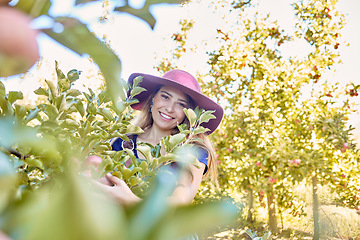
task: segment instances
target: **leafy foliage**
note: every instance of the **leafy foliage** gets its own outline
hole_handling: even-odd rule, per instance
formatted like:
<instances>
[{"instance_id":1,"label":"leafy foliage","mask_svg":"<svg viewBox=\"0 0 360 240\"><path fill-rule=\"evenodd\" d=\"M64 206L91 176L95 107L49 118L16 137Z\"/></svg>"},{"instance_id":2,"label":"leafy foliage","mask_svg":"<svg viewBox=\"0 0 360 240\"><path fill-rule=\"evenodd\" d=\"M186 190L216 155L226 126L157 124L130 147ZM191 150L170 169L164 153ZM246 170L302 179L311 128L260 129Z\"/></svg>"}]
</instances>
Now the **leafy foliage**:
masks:
<instances>
[{"instance_id":1,"label":"leafy foliage","mask_svg":"<svg viewBox=\"0 0 360 240\"><path fill-rule=\"evenodd\" d=\"M105 90L96 93L90 89L85 93L71 87L79 77L80 71L72 70L65 75L60 69L56 68L57 82L45 81L47 86L38 88L35 93L47 99L32 108L26 109L15 102L23 97L20 92L7 92L1 82L1 110L0 129L2 133L0 138L1 154L1 178L5 184L1 184L0 215L3 223L0 227L15 239L72 239L76 238L101 239L108 237L119 239L162 239L177 238L194 232L207 230L221 222L225 223L233 221L238 209L230 202L213 203L209 205L183 207L178 209L168 206L166 197L170 195L175 186L177 176L176 172L171 173L165 166L174 161L181 161L185 164L197 164L197 159L192 153L189 135L207 131L199 126L200 122L211 120L211 113L188 109L187 114L192 116L193 127L190 131L183 125L179 134L164 138L161 143L167 151L166 155L161 156L158 151L161 146L142 145L139 149L147 159L139 161L135 158L133 152L128 149L116 152L110 149L109 139L118 137L128 140L128 134L138 134L143 131L130 123L133 117L133 111L130 106L134 101L131 96L123 102L125 109L121 112L116 108ZM86 157L94 154L104 158L97 170L93 169L92 176L97 178L110 171L125 181L134 192L145 199L140 205L125 209L98 193L88 178L81 175L86 163ZM140 81L136 80L130 88L134 91ZM215 215L219 221L210 224ZM125 164L130 159L130 165ZM200 225L193 222L202 222Z\"/></svg>"},{"instance_id":2,"label":"leafy foliage","mask_svg":"<svg viewBox=\"0 0 360 240\"><path fill-rule=\"evenodd\" d=\"M192 129L181 126L181 133L163 139L161 143L168 152L164 157L159 154L160 145L155 146L147 145L138 147L146 158L139 162L128 148L118 152L111 151L109 140L118 136L127 142L129 134L138 134L143 131L130 123L133 117L133 112L130 105L137 101L132 98L145 89L137 86L141 79L137 79L131 87L121 78L121 61L111 49L89 30L87 25L72 17L52 17L49 12L52 2L45 0L20 0L12 6L34 17L46 15L57 24L62 26L64 30L44 29L43 32L71 50L81 55L88 54L100 68L106 82L106 89L97 93L90 89L85 93L71 87L82 72L73 69L65 75L56 65L57 82L46 80L46 87L39 88L34 92L45 100L33 107L25 107L16 102L24 97L21 92L14 91L7 93L4 84L0 83L0 181L0 235L4 232L13 239L139 239L178 239L198 231L206 231L219 224L233 222L238 210L232 202L223 202L178 208L170 207L167 203L167 198L174 189L178 172L172 173L163 167L174 161L189 159L186 164L196 164L197 160L189 147L191 137L208 130L199 126L213 117L210 112L187 110L187 115L191 117ZM125 181L135 193L145 198L141 204L125 209L101 194L93 185L91 180L81 174L88 167L86 158L90 155L98 155L103 159L97 169L91 169L91 174L95 179L110 171ZM149 9L151 5L162 3L176 3L172 1L154 1L148 0L142 9L134 9L127 4L116 7L112 10L130 13L144 20L153 28L155 21ZM75 1L76 6L100 1ZM131 96L127 97L128 90Z\"/></svg>"}]
</instances>

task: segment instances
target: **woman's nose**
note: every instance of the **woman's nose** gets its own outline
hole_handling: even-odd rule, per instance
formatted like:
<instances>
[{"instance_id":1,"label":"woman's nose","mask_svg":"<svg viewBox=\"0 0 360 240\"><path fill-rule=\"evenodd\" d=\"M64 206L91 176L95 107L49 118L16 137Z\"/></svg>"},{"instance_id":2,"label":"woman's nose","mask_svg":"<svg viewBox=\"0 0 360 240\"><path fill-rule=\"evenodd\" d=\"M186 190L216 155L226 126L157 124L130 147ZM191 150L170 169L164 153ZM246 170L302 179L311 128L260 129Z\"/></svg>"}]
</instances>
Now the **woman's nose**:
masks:
<instances>
[{"instance_id":1,"label":"woman's nose","mask_svg":"<svg viewBox=\"0 0 360 240\"><path fill-rule=\"evenodd\" d=\"M175 103L169 103L166 108L168 112L173 112L174 111Z\"/></svg>"}]
</instances>

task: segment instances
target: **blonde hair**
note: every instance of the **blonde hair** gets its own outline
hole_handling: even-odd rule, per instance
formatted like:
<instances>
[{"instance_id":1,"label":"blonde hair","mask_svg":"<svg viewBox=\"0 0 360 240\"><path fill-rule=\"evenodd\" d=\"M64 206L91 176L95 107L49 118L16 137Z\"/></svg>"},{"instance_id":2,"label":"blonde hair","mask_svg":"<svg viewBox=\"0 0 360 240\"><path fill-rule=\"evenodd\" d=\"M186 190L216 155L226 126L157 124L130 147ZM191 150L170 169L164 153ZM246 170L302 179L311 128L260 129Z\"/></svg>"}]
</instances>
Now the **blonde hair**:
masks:
<instances>
[{"instance_id":1,"label":"blonde hair","mask_svg":"<svg viewBox=\"0 0 360 240\"><path fill-rule=\"evenodd\" d=\"M211 181L213 181L217 186L217 164L216 159L217 161L215 150L212 143L209 138L205 133L201 133L194 136L194 138L201 139L201 142L197 141L195 144L201 147L207 151L208 153L208 170L204 176L207 178L208 177L210 177Z\"/></svg>"},{"instance_id":2,"label":"blonde hair","mask_svg":"<svg viewBox=\"0 0 360 240\"><path fill-rule=\"evenodd\" d=\"M204 133L201 133L194 136L193 135L193 139L201 139L201 141L188 141L204 149L208 152L208 170L204 176L207 178L208 177L217 185L217 167L215 150L208 136ZM140 113L137 117L135 125L145 130L151 127L153 123L153 120L151 112L152 102L154 97L161 87L160 85L148 98L144 103ZM195 108L195 104L193 100L188 96L190 104L190 108ZM188 129L191 127L189 121L186 117L183 122L187 125ZM179 134L179 129L175 127L171 135Z\"/></svg>"}]
</instances>

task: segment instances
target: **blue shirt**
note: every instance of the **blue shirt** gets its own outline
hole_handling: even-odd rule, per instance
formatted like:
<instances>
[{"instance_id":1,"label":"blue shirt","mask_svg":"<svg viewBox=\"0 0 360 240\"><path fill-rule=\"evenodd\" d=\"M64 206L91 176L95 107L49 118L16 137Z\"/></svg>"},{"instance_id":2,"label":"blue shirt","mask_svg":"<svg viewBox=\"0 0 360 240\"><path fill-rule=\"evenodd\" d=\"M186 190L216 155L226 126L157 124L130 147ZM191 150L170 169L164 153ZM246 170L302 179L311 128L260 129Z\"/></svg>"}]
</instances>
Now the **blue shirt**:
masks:
<instances>
[{"instance_id":1,"label":"blue shirt","mask_svg":"<svg viewBox=\"0 0 360 240\"><path fill-rule=\"evenodd\" d=\"M116 151L120 151L124 149L124 148L128 148L133 150L135 157L139 159L137 150L137 146L136 142L138 135L134 134L130 140L131 141L124 141L120 138L117 138L113 140L111 144L112 146L112 150ZM196 157L197 157L198 161L205 164L205 167L204 174L207 172L208 168L208 152L204 149L200 147L198 147L198 153Z\"/></svg>"}]
</instances>

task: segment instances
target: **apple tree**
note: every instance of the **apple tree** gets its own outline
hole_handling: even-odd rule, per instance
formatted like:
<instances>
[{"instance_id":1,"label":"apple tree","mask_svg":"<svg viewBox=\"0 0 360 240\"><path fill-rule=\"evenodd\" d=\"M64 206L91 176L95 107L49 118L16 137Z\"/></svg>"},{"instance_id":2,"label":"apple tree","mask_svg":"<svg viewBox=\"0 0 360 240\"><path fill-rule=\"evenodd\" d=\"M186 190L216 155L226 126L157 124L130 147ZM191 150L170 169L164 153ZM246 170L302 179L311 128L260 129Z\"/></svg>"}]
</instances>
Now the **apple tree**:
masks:
<instances>
[{"instance_id":1,"label":"apple tree","mask_svg":"<svg viewBox=\"0 0 360 240\"><path fill-rule=\"evenodd\" d=\"M226 114L220 128L213 137L219 155L219 180L223 193L235 195L242 192L247 194L249 212L248 220L253 220L254 202L257 198L261 205L268 205L269 229L273 232L278 232L277 214L288 209L295 217L302 213L305 207L292 191L295 184L305 181L313 188L314 223L314 238L319 239L318 206L318 185L328 185L339 194L339 201L345 205L356 207L358 196L357 188L360 180L356 177L359 170L357 157L358 153L351 135L353 129L348 123L349 116L354 110L352 98L357 96L358 86L353 84L346 86L332 83L325 74L335 68L335 64L340 62L339 53L341 30L345 23L343 15L336 10L336 1L295 1L292 5L297 20L292 31L282 29L278 22L272 22L269 16L263 16L259 13L254 14L252 2L235 1L230 4L222 2L219 6L215 3L209 4L215 8L232 9L224 15L229 19L243 19L232 23L222 28L218 27L216 37L211 39L218 47L208 52L208 71L199 73L203 91L214 98L224 106ZM158 68L174 68L189 51L196 53L197 49L188 48L186 43L191 35L191 28L196 29L196 22L187 19L181 22L181 29L172 36L177 43L177 47L171 51L169 56L163 58ZM305 48L303 53L305 57L287 56L285 47L293 44L302 44ZM354 174L343 173L349 168Z\"/></svg>"}]
</instances>

